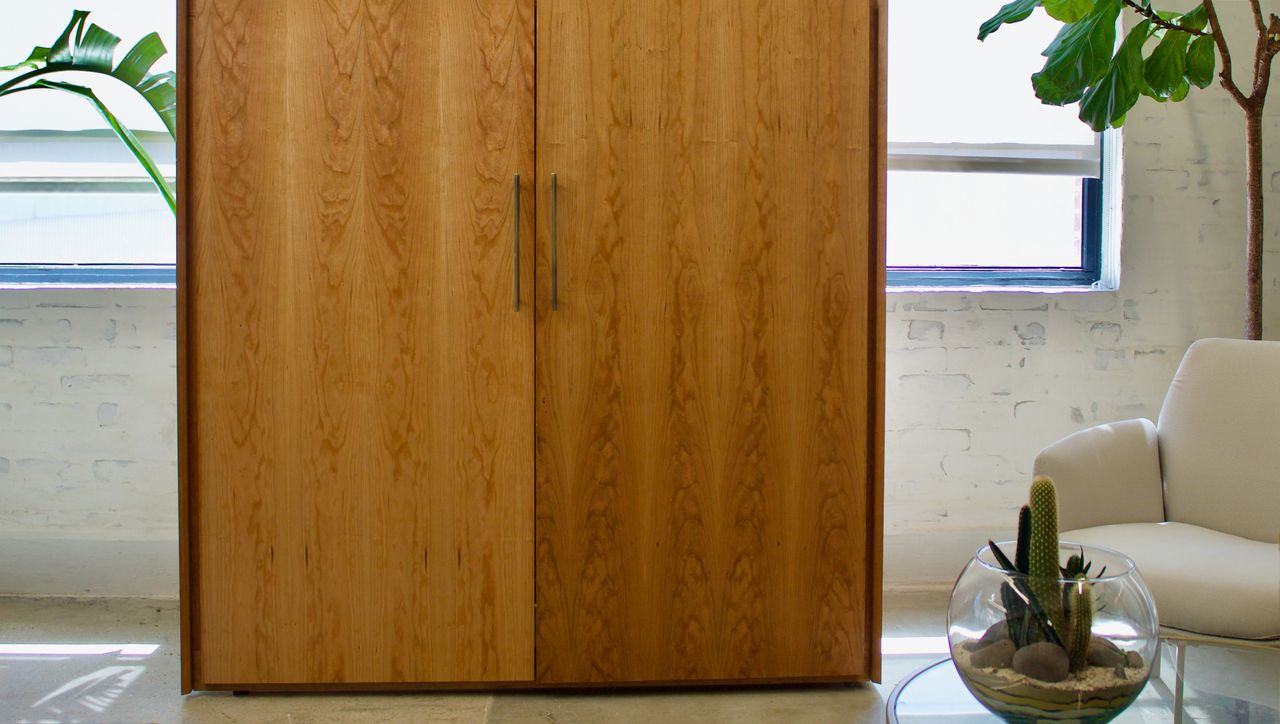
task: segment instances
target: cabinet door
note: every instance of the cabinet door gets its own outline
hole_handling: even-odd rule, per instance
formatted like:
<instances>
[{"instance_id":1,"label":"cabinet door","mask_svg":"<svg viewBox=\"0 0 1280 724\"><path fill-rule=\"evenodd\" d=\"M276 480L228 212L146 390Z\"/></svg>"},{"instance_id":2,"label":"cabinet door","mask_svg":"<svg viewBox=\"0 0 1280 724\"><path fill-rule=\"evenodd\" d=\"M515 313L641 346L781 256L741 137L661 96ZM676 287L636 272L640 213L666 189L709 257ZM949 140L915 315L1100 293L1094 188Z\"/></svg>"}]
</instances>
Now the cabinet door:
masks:
<instances>
[{"instance_id":1,"label":"cabinet door","mask_svg":"<svg viewBox=\"0 0 1280 724\"><path fill-rule=\"evenodd\" d=\"M188 520L191 671L196 688L378 683L520 681L533 675L533 464L532 309L515 305L515 276L522 273L526 296L533 285L531 244L517 273L513 241L517 225L533 235L533 0L254 0L187 0L187 218L183 326ZM516 219L512 177L520 172L526 181L523 216Z\"/></svg>"},{"instance_id":2,"label":"cabinet door","mask_svg":"<svg viewBox=\"0 0 1280 724\"><path fill-rule=\"evenodd\" d=\"M874 675L878 629L876 439L880 261L878 225L878 34L871 0L541 0L538 4L538 241L536 562L538 677L542 682L869 678ZM556 236L552 235L548 178L557 174ZM556 256L557 310L550 309L552 250Z\"/></svg>"}]
</instances>

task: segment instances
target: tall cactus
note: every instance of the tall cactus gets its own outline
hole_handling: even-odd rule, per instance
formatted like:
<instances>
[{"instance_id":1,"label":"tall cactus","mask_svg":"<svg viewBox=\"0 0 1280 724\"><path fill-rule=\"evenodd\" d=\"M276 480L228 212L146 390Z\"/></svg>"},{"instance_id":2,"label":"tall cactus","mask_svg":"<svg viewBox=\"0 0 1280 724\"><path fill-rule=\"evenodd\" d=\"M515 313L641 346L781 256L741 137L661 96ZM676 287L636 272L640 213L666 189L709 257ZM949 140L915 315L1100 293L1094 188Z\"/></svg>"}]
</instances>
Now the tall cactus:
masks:
<instances>
[{"instance_id":1,"label":"tall cactus","mask_svg":"<svg viewBox=\"0 0 1280 724\"><path fill-rule=\"evenodd\" d=\"M1058 524L1056 493L1053 481L1047 477L1039 476L1033 481L1030 494L1031 530L1029 545L1028 567L1029 583L1045 614L1047 620L1065 644L1067 630L1062 601L1059 561Z\"/></svg>"},{"instance_id":2,"label":"tall cactus","mask_svg":"<svg viewBox=\"0 0 1280 724\"><path fill-rule=\"evenodd\" d=\"M1069 638L1067 647L1070 661L1070 671L1075 672L1083 670L1087 666L1088 649L1091 639L1091 632L1093 613L1093 605L1091 587L1085 575L1081 575L1076 578L1076 582L1070 585L1067 595L1067 608L1069 612Z\"/></svg>"}]
</instances>

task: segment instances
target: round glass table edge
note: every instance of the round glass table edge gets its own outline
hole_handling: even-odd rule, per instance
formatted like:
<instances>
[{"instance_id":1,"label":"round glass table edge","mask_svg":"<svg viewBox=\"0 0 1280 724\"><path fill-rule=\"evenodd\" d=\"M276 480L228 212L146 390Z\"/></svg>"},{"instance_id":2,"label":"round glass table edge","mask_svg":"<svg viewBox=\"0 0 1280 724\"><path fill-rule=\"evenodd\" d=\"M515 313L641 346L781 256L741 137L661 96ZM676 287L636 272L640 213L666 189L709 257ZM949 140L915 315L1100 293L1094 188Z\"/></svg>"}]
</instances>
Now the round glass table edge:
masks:
<instances>
[{"instance_id":1,"label":"round glass table edge","mask_svg":"<svg viewBox=\"0 0 1280 724\"><path fill-rule=\"evenodd\" d=\"M954 716L966 716L965 721L970 721L969 717L975 716L982 717L982 721L1001 722L1000 718L980 705L964 686L955 670L950 655L923 666L902 679L893 689L886 701L885 720L888 724L904 724L904 720L899 718L898 708L901 698L912 685L936 670L942 668L950 671L955 678L956 687L963 692L963 697L956 701L957 706L970 706L972 711L956 712ZM1131 707L1146 708L1158 701L1163 701L1164 697L1148 683ZM1174 721L1172 710L1169 710L1170 721Z\"/></svg>"},{"instance_id":2,"label":"round glass table edge","mask_svg":"<svg viewBox=\"0 0 1280 724\"><path fill-rule=\"evenodd\" d=\"M954 667L950 655L921 667L899 681L891 691L885 706L885 721L889 724L908 724L918 719L939 721L940 711L905 712L906 719L899 716L900 704L914 684L918 686L922 679L936 672L955 679L933 682L952 698L942 699L943 708L952 701L957 711L948 714L954 721L975 722L1001 722L1000 718L983 707L965 687ZM1184 719L1177 711L1175 691L1165 682L1158 682L1154 675L1134 702L1122 713L1117 721L1154 722L1177 722ZM1230 695L1197 693L1195 702L1184 702L1185 712L1202 711L1191 721L1216 721L1212 712L1225 703L1229 705L1249 704ZM1280 698L1276 703L1262 706L1254 713L1260 714L1259 722L1280 723ZM1267 656L1280 656L1280 648L1259 650L1250 646L1245 652ZM1161 639L1162 649L1175 643ZM1176 666L1176 659L1172 661L1165 660L1162 665ZM1251 715L1246 721L1256 721ZM1179 671L1176 676L1183 677L1183 673Z\"/></svg>"}]
</instances>

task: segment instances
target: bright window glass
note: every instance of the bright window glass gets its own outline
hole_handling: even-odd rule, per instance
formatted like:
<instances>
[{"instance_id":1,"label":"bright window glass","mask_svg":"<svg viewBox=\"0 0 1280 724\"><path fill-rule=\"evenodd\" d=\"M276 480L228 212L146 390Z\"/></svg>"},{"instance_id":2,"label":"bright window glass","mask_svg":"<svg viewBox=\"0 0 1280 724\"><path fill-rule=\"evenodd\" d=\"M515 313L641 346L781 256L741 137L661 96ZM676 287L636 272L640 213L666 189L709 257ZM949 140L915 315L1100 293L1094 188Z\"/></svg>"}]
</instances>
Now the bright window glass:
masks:
<instances>
[{"instance_id":1,"label":"bright window glass","mask_svg":"<svg viewBox=\"0 0 1280 724\"><path fill-rule=\"evenodd\" d=\"M0 258L11 264L39 265L60 264L115 264L142 265L175 263L174 222L173 214L158 193L29 193L0 193ZM127 240L127 243L103 244L102 239Z\"/></svg>"},{"instance_id":2,"label":"bright window glass","mask_svg":"<svg viewBox=\"0 0 1280 724\"><path fill-rule=\"evenodd\" d=\"M890 172L888 182L888 218L894 227L895 240L909 242L890 245L888 252L888 265L900 267L1069 267L1081 265L1082 216L1082 180L1065 176L963 173ZM1034 229L1034 238L1028 239L1028 229Z\"/></svg>"},{"instance_id":3,"label":"bright window glass","mask_svg":"<svg viewBox=\"0 0 1280 724\"><path fill-rule=\"evenodd\" d=\"M1002 0L893 0L889 15L889 80L888 137L891 142L925 141L951 143L1093 144L1094 133L1077 118L1077 108L1046 106L1035 100L1029 77L1044 65L1040 54L1061 26L1039 10L1022 23L1005 26L981 43L976 38L979 26L1003 4Z\"/></svg>"},{"instance_id":4,"label":"bright window glass","mask_svg":"<svg viewBox=\"0 0 1280 724\"><path fill-rule=\"evenodd\" d=\"M976 38L979 25L998 10L1002 0L893 0L889 15L889 98L888 263L912 273L910 284L922 282L917 272L1022 269L1083 270L1092 245L1100 244L1100 223L1089 223L1085 215L1101 213L1097 203L1086 204L1085 180L1102 178L1102 139L1077 118L1078 108L1044 106L1034 96L1029 78L1044 62L1040 54L1061 26L1038 10L1027 21L1001 29L980 43Z\"/></svg>"},{"instance_id":5,"label":"bright window glass","mask_svg":"<svg viewBox=\"0 0 1280 724\"><path fill-rule=\"evenodd\" d=\"M56 91L33 91L0 98L0 265L103 265L172 265L175 261L175 219L159 194L148 182L144 172L86 100ZM50 44L68 23L74 9L90 10L89 20L122 38L116 57L117 63L142 36L157 31L170 52L151 69L154 73L175 68L176 3L170 0L46 0L27 4L0 27L0 65L25 59L33 46ZM117 81L90 73L63 73L57 79L89 86L125 124L139 134L167 177L175 174L174 147L159 117L138 94ZM18 74L0 73L0 83ZM5 278L5 269L0 266L0 281Z\"/></svg>"}]
</instances>

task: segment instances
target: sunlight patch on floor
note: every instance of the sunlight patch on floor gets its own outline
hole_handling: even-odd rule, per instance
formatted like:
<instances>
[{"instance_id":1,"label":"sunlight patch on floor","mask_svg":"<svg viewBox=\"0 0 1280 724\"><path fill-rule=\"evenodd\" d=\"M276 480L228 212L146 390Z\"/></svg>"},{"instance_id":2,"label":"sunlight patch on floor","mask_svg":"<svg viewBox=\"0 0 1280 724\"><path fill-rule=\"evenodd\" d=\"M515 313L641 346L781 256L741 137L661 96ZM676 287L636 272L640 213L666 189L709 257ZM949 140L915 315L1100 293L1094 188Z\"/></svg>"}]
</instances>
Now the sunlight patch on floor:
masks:
<instances>
[{"instance_id":1,"label":"sunlight patch on floor","mask_svg":"<svg viewBox=\"0 0 1280 724\"><path fill-rule=\"evenodd\" d=\"M160 644L144 643L61 644L55 643L0 643L0 656L97 656L115 654L124 657L139 657L153 655L159 648Z\"/></svg>"}]
</instances>

